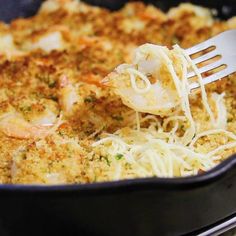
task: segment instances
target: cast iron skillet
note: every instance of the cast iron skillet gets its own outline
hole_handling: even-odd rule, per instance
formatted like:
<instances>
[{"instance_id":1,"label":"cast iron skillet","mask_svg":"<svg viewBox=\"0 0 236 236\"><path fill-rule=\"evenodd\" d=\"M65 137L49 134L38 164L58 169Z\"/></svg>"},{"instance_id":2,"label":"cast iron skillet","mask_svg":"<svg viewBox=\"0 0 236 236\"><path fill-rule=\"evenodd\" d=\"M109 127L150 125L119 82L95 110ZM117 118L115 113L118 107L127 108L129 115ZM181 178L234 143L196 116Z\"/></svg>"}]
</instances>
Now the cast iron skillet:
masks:
<instances>
[{"instance_id":1,"label":"cast iron skillet","mask_svg":"<svg viewBox=\"0 0 236 236\"><path fill-rule=\"evenodd\" d=\"M44 235L103 236L144 236L197 234L205 229L236 215L236 155L235 155L207 173L195 177L168 179L160 178L153 178L129 180L114 182L77 185L53 186L0 185L0 236L25 235ZM40 0L0 0L0 19L7 21L22 16L26 17L35 13L40 4ZM195 0L199 4L216 8L221 18L228 18L236 14L236 8L234 0L224 0L224 7L220 1ZM126 0L89 0L90 3L104 6L113 9L119 8ZM159 2L151 1L166 11L171 6L177 5L179 1L164 0Z\"/></svg>"}]
</instances>

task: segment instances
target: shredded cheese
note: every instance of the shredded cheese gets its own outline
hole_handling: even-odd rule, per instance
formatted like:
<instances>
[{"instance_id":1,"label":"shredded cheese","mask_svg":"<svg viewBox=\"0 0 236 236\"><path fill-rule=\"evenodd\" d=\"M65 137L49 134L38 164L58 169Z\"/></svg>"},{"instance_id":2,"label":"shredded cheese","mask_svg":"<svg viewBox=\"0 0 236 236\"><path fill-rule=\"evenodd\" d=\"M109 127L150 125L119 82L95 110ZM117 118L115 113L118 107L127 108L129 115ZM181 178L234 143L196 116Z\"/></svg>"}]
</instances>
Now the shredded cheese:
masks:
<instances>
[{"instance_id":1,"label":"shredded cheese","mask_svg":"<svg viewBox=\"0 0 236 236\"><path fill-rule=\"evenodd\" d=\"M203 83L203 79L201 74L198 69L196 65L190 57L183 49L179 48L180 49L187 60L195 73L197 76L201 91L202 97L202 101L205 108L209 115L211 122L213 125L213 127L215 123L215 119L208 102L207 96L204 84ZM177 44L176 47L179 47Z\"/></svg>"},{"instance_id":2,"label":"shredded cheese","mask_svg":"<svg viewBox=\"0 0 236 236\"><path fill-rule=\"evenodd\" d=\"M137 126L137 130L140 131L140 123L139 112L136 112L136 120Z\"/></svg>"},{"instance_id":3,"label":"shredded cheese","mask_svg":"<svg viewBox=\"0 0 236 236\"><path fill-rule=\"evenodd\" d=\"M225 129L227 124L227 111L224 103L224 99L225 93L220 94L214 93L213 92L212 97L215 101L217 112L217 117L215 125L215 127Z\"/></svg>"},{"instance_id":4,"label":"shredded cheese","mask_svg":"<svg viewBox=\"0 0 236 236\"><path fill-rule=\"evenodd\" d=\"M218 134L223 133L230 138L234 140L236 140L236 135L233 134L233 133L226 130L220 129L216 129L214 130L209 130L201 133L195 136L195 137L192 141L189 146L191 147L195 146L194 145L197 141L199 139L205 136L208 136L214 134Z\"/></svg>"}]
</instances>

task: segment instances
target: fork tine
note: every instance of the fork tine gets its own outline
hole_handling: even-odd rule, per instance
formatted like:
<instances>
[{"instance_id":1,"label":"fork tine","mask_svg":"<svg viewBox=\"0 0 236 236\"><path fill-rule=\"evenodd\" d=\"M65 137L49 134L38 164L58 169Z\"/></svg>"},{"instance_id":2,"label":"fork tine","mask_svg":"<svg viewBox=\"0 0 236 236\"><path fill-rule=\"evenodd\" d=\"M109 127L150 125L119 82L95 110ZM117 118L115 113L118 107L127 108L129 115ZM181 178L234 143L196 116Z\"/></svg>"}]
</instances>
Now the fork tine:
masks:
<instances>
[{"instance_id":1,"label":"fork tine","mask_svg":"<svg viewBox=\"0 0 236 236\"><path fill-rule=\"evenodd\" d=\"M209 71L213 69L215 69L223 65L224 64L222 60L219 60L213 63L211 63L203 67L199 68L200 75L201 74L205 72ZM193 70L192 72L188 73L187 77L190 78L196 76L196 74Z\"/></svg>"},{"instance_id":2,"label":"fork tine","mask_svg":"<svg viewBox=\"0 0 236 236\"><path fill-rule=\"evenodd\" d=\"M196 64L198 64L202 62L206 61L215 57L218 56L217 52L214 50L201 56L196 58L197 59L193 59L193 62Z\"/></svg>"},{"instance_id":3,"label":"fork tine","mask_svg":"<svg viewBox=\"0 0 236 236\"><path fill-rule=\"evenodd\" d=\"M205 41L192 47L185 50L188 55L190 56L201 51L206 50L206 49L211 47L212 46L210 42L210 40L206 40L208 41Z\"/></svg>"},{"instance_id":4,"label":"fork tine","mask_svg":"<svg viewBox=\"0 0 236 236\"><path fill-rule=\"evenodd\" d=\"M205 85L221 79L233 73L234 71L235 70L230 70L227 68L223 70L221 70L221 71L209 76L204 78L203 80L203 84ZM200 86L198 82L192 82L194 83L190 84L190 88L191 90L194 89L201 87Z\"/></svg>"},{"instance_id":5,"label":"fork tine","mask_svg":"<svg viewBox=\"0 0 236 236\"><path fill-rule=\"evenodd\" d=\"M232 73L234 72L232 71L227 68L225 68L225 69L218 72L205 78L204 78L203 82L204 80L204 84L212 83L213 82L221 79L231 74Z\"/></svg>"}]
</instances>

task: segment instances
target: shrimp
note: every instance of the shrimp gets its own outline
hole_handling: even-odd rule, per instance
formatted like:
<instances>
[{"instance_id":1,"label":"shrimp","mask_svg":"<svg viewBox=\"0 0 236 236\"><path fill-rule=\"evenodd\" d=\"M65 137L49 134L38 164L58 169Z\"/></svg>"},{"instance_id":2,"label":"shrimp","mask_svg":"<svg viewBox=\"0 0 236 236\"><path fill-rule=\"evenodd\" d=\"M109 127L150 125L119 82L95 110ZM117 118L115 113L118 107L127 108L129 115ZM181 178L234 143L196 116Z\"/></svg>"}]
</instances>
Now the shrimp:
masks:
<instances>
[{"instance_id":1,"label":"shrimp","mask_svg":"<svg viewBox=\"0 0 236 236\"><path fill-rule=\"evenodd\" d=\"M14 42L13 36L9 33L7 34L0 34L0 56L3 55L5 55L8 59L12 59L11 58L25 55L26 54L18 49L17 48Z\"/></svg>"},{"instance_id":2,"label":"shrimp","mask_svg":"<svg viewBox=\"0 0 236 236\"><path fill-rule=\"evenodd\" d=\"M58 1L52 0L48 0L43 3L40 9L40 12L43 13L49 13L54 12L62 8L65 10L69 13L75 13L79 11L80 11L80 5L79 1L63 0L56 0Z\"/></svg>"},{"instance_id":3,"label":"shrimp","mask_svg":"<svg viewBox=\"0 0 236 236\"><path fill-rule=\"evenodd\" d=\"M74 104L78 102L80 99L79 95L77 94L76 87L72 85L67 76L64 75L59 78L59 103L65 115L69 115L72 112Z\"/></svg>"},{"instance_id":4,"label":"shrimp","mask_svg":"<svg viewBox=\"0 0 236 236\"><path fill-rule=\"evenodd\" d=\"M81 81L86 83L88 84L95 85L97 87L104 87L104 84L100 81L102 81L102 77L101 76L90 73L88 73L88 74L81 78Z\"/></svg>"},{"instance_id":5,"label":"shrimp","mask_svg":"<svg viewBox=\"0 0 236 236\"><path fill-rule=\"evenodd\" d=\"M173 80L173 72L172 75L168 67L170 63L174 71L179 74L182 72L180 68L172 65L170 58L174 60L176 65L180 64L178 57L174 58L174 53L165 47L149 44L145 44L136 49L135 56L133 60L133 64L124 64L117 67L115 71L109 74L103 81L104 84L110 85L113 90L122 100L124 104L137 111L163 116L170 115L180 103L180 98L177 91L177 88Z\"/></svg>"},{"instance_id":6,"label":"shrimp","mask_svg":"<svg viewBox=\"0 0 236 236\"><path fill-rule=\"evenodd\" d=\"M0 120L0 131L6 135L6 136L19 139L34 139L43 138L50 134L52 131L58 128L60 122L56 122L55 124L48 124L34 125L29 122L28 122L19 114L15 113L11 113L3 116Z\"/></svg>"},{"instance_id":7,"label":"shrimp","mask_svg":"<svg viewBox=\"0 0 236 236\"><path fill-rule=\"evenodd\" d=\"M66 44L63 37L62 32L58 31L46 31L44 32L43 32L39 35L38 35L33 38L31 43L27 43L25 44L25 48L27 48L27 50L32 50L41 49L47 52L50 52L54 50L61 50L65 49L66 45Z\"/></svg>"},{"instance_id":8,"label":"shrimp","mask_svg":"<svg viewBox=\"0 0 236 236\"><path fill-rule=\"evenodd\" d=\"M48 127L40 125L32 125L16 114L12 114L8 116L6 116L0 120L0 131L2 132L9 137L12 137L22 139L32 139L32 138L45 136L48 131Z\"/></svg>"}]
</instances>

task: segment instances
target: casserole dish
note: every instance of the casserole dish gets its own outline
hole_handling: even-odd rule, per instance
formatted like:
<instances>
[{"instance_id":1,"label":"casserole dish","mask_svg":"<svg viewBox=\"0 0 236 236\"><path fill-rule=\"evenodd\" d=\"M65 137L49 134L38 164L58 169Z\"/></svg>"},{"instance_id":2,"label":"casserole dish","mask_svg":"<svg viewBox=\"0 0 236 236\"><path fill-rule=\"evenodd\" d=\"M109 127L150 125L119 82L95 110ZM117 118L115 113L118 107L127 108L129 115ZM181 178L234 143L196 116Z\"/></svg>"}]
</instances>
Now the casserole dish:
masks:
<instances>
[{"instance_id":1,"label":"casserole dish","mask_svg":"<svg viewBox=\"0 0 236 236\"><path fill-rule=\"evenodd\" d=\"M0 218L1 235L43 235L47 234L68 235L172 235L195 234L212 225L234 216L236 212L236 188L235 184L236 176L235 172L236 162L235 157L231 157L214 169L205 174L193 177L171 179L153 178L129 180L109 183L57 186L38 186L4 185L0 186L2 204ZM5 5L2 15L6 21L17 16L8 14L18 13L22 16L33 14L40 2L33 2L23 1L6 1L9 6ZM206 5L210 7L215 7L226 19L230 14L234 15L233 8L233 2L229 1L224 7L215 5ZM116 6L109 1L100 1L96 3L109 6L113 9L122 5L125 1L116 1ZM163 1L158 6L165 9L179 2L169 1L170 5ZM8 10L19 8L16 12ZM89 3L96 4L95 0Z\"/></svg>"}]
</instances>

